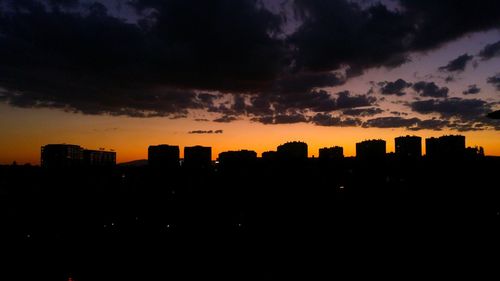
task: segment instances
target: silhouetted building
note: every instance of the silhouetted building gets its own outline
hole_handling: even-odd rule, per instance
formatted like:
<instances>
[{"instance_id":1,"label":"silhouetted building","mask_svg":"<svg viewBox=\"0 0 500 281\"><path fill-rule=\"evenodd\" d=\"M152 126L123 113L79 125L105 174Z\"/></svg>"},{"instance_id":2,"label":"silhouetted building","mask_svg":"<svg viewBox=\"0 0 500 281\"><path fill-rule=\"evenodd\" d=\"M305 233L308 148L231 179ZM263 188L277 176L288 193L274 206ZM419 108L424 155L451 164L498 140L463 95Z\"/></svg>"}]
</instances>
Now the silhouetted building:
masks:
<instances>
[{"instance_id":1,"label":"silhouetted building","mask_svg":"<svg viewBox=\"0 0 500 281\"><path fill-rule=\"evenodd\" d=\"M212 164L212 160L211 147L195 146L191 147L184 147L184 157L183 166L189 168L209 168Z\"/></svg>"},{"instance_id":2,"label":"silhouetted building","mask_svg":"<svg viewBox=\"0 0 500 281\"><path fill-rule=\"evenodd\" d=\"M152 145L148 147L148 165L155 168L175 168L179 167L179 163L180 153L179 146L174 146L163 144L161 145Z\"/></svg>"},{"instance_id":3,"label":"silhouetted building","mask_svg":"<svg viewBox=\"0 0 500 281\"><path fill-rule=\"evenodd\" d=\"M403 136L395 138L395 153L397 158L402 159L416 159L422 157L422 142L421 137L415 136L410 136L406 135L408 136Z\"/></svg>"},{"instance_id":4,"label":"silhouetted building","mask_svg":"<svg viewBox=\"0 0 500 281\"><path fill-rule=\"evenodd\" d=\"M435 157L437 157L439 154L439 149L440 143L438 138L432 137L430 138L426 138L425 142L426 150L426 157L430 158Z\"/></svg>"},{"instance_id":5,"label":"silhouetted building","mask_svg":"<svg viewBox=\"0 0 500 281\"><path fill-rule=\"evenodd\" d=\"M302 142L298 142L294 141L295 142L288 142L277 147L277 155L280 160L284 160L299 161L306 160L308 156L308 147L306 143Z\"/></svg>"},{"instance_id":6,"label":"silhouetted building","mask_svg":"<svg viewBox=\"0 0 500 281\"><path fill-rule=\"evenodd\" d=\"M463 158L465 155L465 136L459 135L449 135L445 136L442 136L438 138L426 138L426 157L433 159L452 159Z\"/></svg>"},{"instance_id":7,"label":"silhouetted building","mask_svg":"<svg viewBox=\"0 0 500 281\"><path fill-rule=\"evenodd\" d=\"M83 150L80 146L76 145L66 144L48 144L41 147L41 166L49 168L64 168L81 166L83 163Z\"/></svg>"},{"instance_id":8,"label":"silhouetted building","mask_svg":"<svg viewBox=\"0 0 500 281\"><path fill-rule=\"evenodd\" d=\"M366 140L356 144L356 158L362 160L381 160L385 158L386 152L386 142L383 140Z\"/></svg>"},{"instance_id":9,"label":"silhouetted building","mask_svg":"<svg viewBox=\"0 0 500 281\"><path fill-rule=\"evenodd\" d=\"M218 159L220 166L224 168L230 168L249 167L255 164L257 158L257 154L255 151L243 150L238 151L229 151L220 153Z\"/></svg>"},{"instance_id":10,"label":"silhouetted building","mask_svg":"<svg viewBox=\"0 0 500 281\"><path fill-rule=\"evenodd\" d=\"M327 147L319 149L319 158L325 160L339 160L344 158L343 152L343 148L338 146L333 147L327 148Z\"/></svg>"},{"instance_id":11,"label":"silhouetted building","mask_svg":"<svg viewBox=\"0 0 500 281\"><path fill-rule=\"evenodd\" d=\"M465 155L467 159L475 159L482 158L485 156L483 147L479 147L475 146L477 147L467 147L465 151Z\"/></svg>"},{"instance_id":12,"label":"silhouetted building","mask_svg":"<svg viewBox=\"0 0 500 281\"><path fill-rule=\"evenodd\" d=\"M112 166L116 165L116 152L112 151L98 150L83 150L83 163L87 166Z\"/></svg>"},{"instance_id":13,"label":"silhouetted building","mask_svg":"<svg viewBox=\"0 0 500 281\"><path fill-rule=\"evenodd\" d=\"M277 158L277 152L275 151L265 151L267 152L263 152L261 157L263 158L261 159L268 160L276 160Z\"/></svg>"}]
</instances>

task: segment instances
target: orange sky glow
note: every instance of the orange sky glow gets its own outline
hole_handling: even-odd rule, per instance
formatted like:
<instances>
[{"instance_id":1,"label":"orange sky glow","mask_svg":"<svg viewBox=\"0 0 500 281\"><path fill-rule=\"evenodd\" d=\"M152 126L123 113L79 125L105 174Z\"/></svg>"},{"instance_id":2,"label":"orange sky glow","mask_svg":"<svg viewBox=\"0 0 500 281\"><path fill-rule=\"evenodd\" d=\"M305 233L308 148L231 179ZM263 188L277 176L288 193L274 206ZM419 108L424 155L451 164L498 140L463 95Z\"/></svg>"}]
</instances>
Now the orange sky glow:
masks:
<instances>
[{"instance_id":1,"label":"orange sky glow","mask_svg":"<svg viewBox=\"0 0 500 281\"><path fill-rule=\"evenodd\" d=\"M466 146L483 146L487 155L500 156L500 131L490 131L461 132L453 131L433 131L423 130L415 132L403 129L386 129L351 127L324 127L303 123L284 125L267 125L243 120L229 123L200 122L186 119L113 117L84 115L46 109L23 109L0 105L0 111L9 113L11 120L0 120L0 130L9 133L0 138L0 163L9 164L13 162L39 164L40 160L40 146L51 143L60 143L77 144L90 149L107 148L117 151L117 162L121 163L139 159L147 159L147 149L149 145L160 144L180 145L182 158L184 146L202 145L211 147L214 160L220 152L231 150L248 149L256 151L260 155L263 151L275 150L278 145L288 141L303 141L308 144L310 157L317 156L319 148L333 146L343 146L345 156L355 156L355 143L367 139L379 138L387 141L387 152L394 151L394 138L403 135L417 135L423 138L448 134L462 134L466 136ZM223 130L224 134L188 134L188 130ZM423 150L425 154L425 144Z\"/></svg>"}]
</instances>

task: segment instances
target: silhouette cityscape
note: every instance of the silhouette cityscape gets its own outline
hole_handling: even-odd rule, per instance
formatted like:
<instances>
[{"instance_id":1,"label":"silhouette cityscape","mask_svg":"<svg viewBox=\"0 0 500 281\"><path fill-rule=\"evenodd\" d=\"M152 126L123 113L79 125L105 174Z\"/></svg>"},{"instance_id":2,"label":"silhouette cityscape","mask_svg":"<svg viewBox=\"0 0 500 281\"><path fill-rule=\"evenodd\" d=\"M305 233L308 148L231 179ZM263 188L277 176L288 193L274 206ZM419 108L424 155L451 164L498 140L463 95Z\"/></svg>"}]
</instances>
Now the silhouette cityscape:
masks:
<instances>
[{"instance_id":1,"label":"silhouette cityscape","mask_svg":"<svg viewBox=\"0 0 500 281\"><path fill-rule=\"evenodd\" d=\"M61 267L50 267L45 276L67 280L88 280L101 274L98 269L84 266L84 256L96 251L107 255L93 257L100 262L111 259L115 270L105 269L107 279L142 278L143 270L122 269L129 266L140 268L148 266L126 253L144 254L144 245L157 248L169 263L182 266L182 254L189 250L218 251L243 259L270 249L287 252L291 243L300 250L310 243L318 247L324 247L334 240L335 255L343 256L366 247L378 252L383 244L386 251L396 251L400 244L417 251L438 246L450 247L465 236L461 229L475 226L482 235L497 235L500 221L500 206L497 174L500 158L485 156L482 148L465 146L465 136L451 135L428 139L425 143L427 153L423 157L421 137L403 136L395 139L395 153L386 153L386 141L377 139L356 143L356 157L344 157L342 146L320 148L318 158L308 158L308 145L303 142L288 142L277 147L276 151L263 152L260 159L255 151L245 150L221 152L213 162L211 148L202 146L184 147L184 159L179 158L180 147L173 145L151 145L148 149L148 164L116 165L116 151L88 150L73 144L47 144L41 148L41 166L19 165L5 165L0 167L2 203L3 240L32 249L30 254L43 253L49 250L34 251L48 246L60 256L55 259ZM240 264L236 259L229 263L239 270L247 270L251 263ZM267 269L259 267L253 269L250 275L254 277ZM38 275L34 272L24 272L21 279L28 279ZM273 257L260 256L264 264L272 263ZM237 254L232 248L235 244L242 247ZM440 236L452 237L444 243ZM78 257L63 258L77 252Z\"/></svg>"},{"instance_id":2,"label":"silhouette cityscape","mask_svg":"<svg viewBox=\"0 0 500 281\"><path fill-rule=\"evenodd\" d=\"M269 281L274 280L401 279L499 279L500 219L500 0L19 0L0 0L0 281L227 280Z\"/></svg>"},{"instance_id":3,"label":"silhouette cityscape","mask_svg":"<svg viewBox=\"0 0 500 281\"><path fill-rule=\"evenodd\" d=\"M180 159L180 147L175 145L160 144L148 146L148 167L156 169L174 169L182 167L187 168L205 169L221 167L227 168L250 167L257 164L257 152L248 150L220 152L216 161L212 161L212 152L211 147L196 146L184 148L184 158ZM95 167L116 165L116 152L112 151L83 149L80 145L66 144L48 144L41 147L41 167L48 168ZM360 161L383 161L387 156L401 160L417 160L423 157L422 152L422 142L421 137L408 135L395 138L395 155L386 155L386 141L378 139L366 140L356 143L356 159ZM485 156L483 147L466 147L465 136L457 135L446 135L438 138L432 137L425 140L427 153L425 157L429 159L454 160L476 159ZM308 159L308 144L298 141L293 141L278 146L276 151L267 151L262 153L261 161L270 162L279 161L280 165L299 164L305 164ZM319 158L324 162L344 159L343 148L339 146L319 148Z\"/></svg>"}]
</instances>

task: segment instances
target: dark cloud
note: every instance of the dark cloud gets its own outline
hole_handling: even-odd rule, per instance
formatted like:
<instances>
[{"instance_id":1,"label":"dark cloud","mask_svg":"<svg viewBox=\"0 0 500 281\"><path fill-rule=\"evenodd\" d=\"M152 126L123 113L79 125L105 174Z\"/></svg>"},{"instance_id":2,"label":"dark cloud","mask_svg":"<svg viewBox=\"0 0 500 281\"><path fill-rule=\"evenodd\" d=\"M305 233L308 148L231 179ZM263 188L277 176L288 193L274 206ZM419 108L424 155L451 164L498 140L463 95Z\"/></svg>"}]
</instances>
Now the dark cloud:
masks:
<instances>
[{"instance_id":1,"label":"dark cloud","mask_svg":"<svg viewBox=\"0 0 500 281\"><path fill-rule=\"evenodd\" d=\"M265 116L273 114L273 110L271 108L271 103L269 95L255 95L251 97L250 98L250 104L246 109L247 114L249 114L261 116Z\"/></svg>"},{"instance_id":2,"label":"dark cloud","mask_svg":"<svg viewBox=\"0 0 500 281\"><path fill-rule=\"evenodd\" d=\"M379 128L405 128L412 131L427 130L441 131L446 128L463 132L466 131L477 131L486 129L489 125L498 130L498 124L481 122L479 121L461 121L457 120L453 121L433 118L433 119L422 120L418 118L386 117L381 117L368 120L362 124L363 127L368 128L372 127Z\"/></svg>"},{"instance_id":3,"label":"dark cloud","mask_svg":"<svg viewBox=\"0 0 500 281\"><path fill-rule=\"evenodd\" d=\"M443 87L439 88L434 82L430 82L421 81L414 83L412 87L419 95L423 97L427 97L444 98L448 96L449 89L447 87Z\"/></svg>"},{"instance_id":4,"label":"dark cloud","mask_svg":"<svg viewBox=\"0 0 500 281\"><path fill-rule=\"evenodd\" d=\"M373 107L371 108L363 108L347 109L342 111L342 113L345 115L356 116L363 116L363 117L367 116L371 116L382 113L385 111L379 108Z\"/></svg>"},{"instance_id":5,"label":"dark cloud","mask_svg":"<svg viewBox=\"0 0 500 281\"><path fill-rule=\"evenodd\" d=\"M489 129L500 130L500 121L491 119L486 117L496 103L491 103L478 99L449 98L444 100L437 100L435 99L423 101L415 101L409 104L413 111L423 114L430 114L432 113L439 114L440 118L439 122L449 122L445 125L451 129L462 131L473 131ZM439 121L428 121L431 122L436 123Z\"/></svg>"},{"instance_id":6,"label":"dark cloud","mask_svg":"<svg viewBox=\"0 0 500 281\"><path fill-rule=\"evenodd\" d=\"M487 114L487 117L493 119L500 119L500 110L496 110L496 111L491 112Z\"/></svg>"},{"instance_id":7,"label":"dark cloud","mask_svg":"<svg viewBox=\"0 0 500 281\"><path fill-rule=\"evenodd\" d=\"M472 95L480 93L481 89L475 84L471 85L469 85L467 90L463 91L463 95Z\"/></svg>"},{"instance_id":8,"label":"dark cloud","mask_svg":"<svg viewBox=\"0 0 500 281\"><path fill-rule=\"evenodd\" d=\"M353 95L348 91L342 91L332 95L323 90L314 90L310 92L280 93L262 95L258 95L250 98L250 104L245 106L245 112L250 115L254 115L261 118L267 123L273 123L275 120L269 121L269 116L278 115L283 115L285 119L299 111L309 111L314 113L321 112L329 112L344 109L349 109L374 105L377 99L375 97L366 95ZM258 118L253 121L261 119Z\"/></svg>"},{"instance_id":9,"label":"dark cloud","mask_svg":"<svg viewBox=\"0 0 500 281\"><path fill-rule=\"evenodd\" d=\"M272 34L279 31L281 19L250 0L236 1L133 1L135 6L142 11L155 11L143 14L144 18L137 24L113 17L102 4L82 5L83 1L50 1L66 9L53 9L42 0L20 1L8 0L8 8L0 16L0 85L12 93L7 98L12 105L63 108L73 111L95 114L109 113L114 115L127 114L131 116L165 116L176 112L199 107L197 99L194 106L169 102L178 99L178 94L170 98L162 88L189 93L180 100L193 100L192 93L198 89L225 91L256 91L269 86L281 70L285 53L282 40L274 38ZM144 104L144 100L151 100L158 96L160 91L157 104ZM209 103L209 96L200 96L201 105Z\"/></svg>"},{"instance_id":10,"label":"dark cloud","mask_svg":"<svg viewBox=\"0 0 500 281\"><path fill-rule=\"evenodd\" d=\"M385 6L381 5L372 6L364 11L360 5L350 1L323 1L295 0L295 7L300 18L303 23L294 34L290 35L289 42L298 50L294 56L298 68L317 70L338 69L345 64L350 66L349 73L351 77L361 74L364 68L376 66L397 66L407 61L407 57L404 39L412 30L411 23L403 13L388 10Z\"/></svg>"},{"instance_id":11,"label":"dark cloud","mask_svg":"<svg viewBox=\"0 0 500 281\"><path fill-rule=\"evenodd\" d=\"M434 48L446 42L457 38L470 32L493 28L497 28L500 23L500 2L496 0L483 0L479 1L459 0L443 0L439 1L431 0L398 0L399 3L405 11L406 17L415 24L411 41L411 49L416 50L426 50Z\"/></svg>"},{"instance_id":12,"label":"dark cloud","mask_svg":"<svg viewBox=\"0 0 500 281\"><path fill-rule=\"evenodd\" d=\"M342 127L348 127L359 126L361 124L361 120L357 118L353 118L347 117L342 119L340 125Z\"/></svg>"},{"instance_id":13,"label":"dark cloud","mask_svg":"<svg viewBox=\"0 0 500 281\"><path fill-rule=\"evenodd\" d=\"M492 44L490 44L486 45L480 52L479 55L483 60L487 60L492 58L495 57L500 56L500 41L497 42Z\"/></svg>"},{"instance_id":14,"label":"dark cloud","mask_svg":"<svg viewBox=\"0 0 500 281\"><path fill-rule=\"evenodd\" d=\"M451 129L456 130L461 132L470 131L479 131L484 130L486 125L484 123L468 122L449 122L451 123L447 126Z\"/></svg>"},{"instance_id":15,"label":"dark cloud","mask_svg":"<svg viewBox=\"0 0 500 281\"><path fill-rule=\"evenodd\" d=\"M218 90L245 91L253 91L263 87L273 80L282 69L286 52L281 40L272 35L280 32L282 21L281 17L261 8L256 1L250 0L237 1L225 0L215 0L211 1L193 0L178 1L172 0L132 0L131 3L140 11L147 11L153 8L154 12L143 19L153 24L147 30L152 40L157 40L155 54L161 71L166 71L171 77L171 83L180 83L188 87L193 87Z\"/></svg>"},{"instance_id":16,"label":"dark cloud","mask_svg":"<svg viewBox=\"0 0 500 281\"><path fill-rule=\"evenodd\" d=\"M402 115L406 116L409 114L405 112L393 111L391 111L390 113L397 116L401 116Z\"/></svg>"},{"instance_id":17,"label":"dark cloud","mask_svg":"<svg viewBox=\"0 0 500 281\"><path fill-rule=\"evenodd\" d=\"M299 94L291 94L285 95L285 94L277 96L276 104L274 104L275 108L283 110L286 109L308 109L315 112L325 112L348 108L353 108L373 105L377 101L375 97L364 95L353 96L349 91L338 92L332 96L325 91L319 90L317 91L313 91L309 93Z\"/></svg>"},{"instance_id":18,"label":"dark cloud","mask_svg":"<svg viewBox=\"0 0 500 281\"><path fill-rule=\"evenodd\" d=\"M448 126L450 122L448 120L434 119L429 119L425 120L421 120L419 121L417 126L415 127L408 128L408 129L418 131L416 130L421 130L425 129L429 130L440 131L444 128Z\"/></svg>"},{"instance_id":19,"label":"dark cloud","mask_svg":"<svg viewBox=\"0 0 500 281\"><path fill-rule=\"evenodd\" d=\"M402 128L400 127L408 128L417 126L417 125L420 121L420 119L416 118L406 118L391 116L393 117L382 117L366 120L368 121L364 122L362 126L366 128L370 127L383 128Z\"/></svg>"},{"instance_id":20,"label":"dark cloud","mask_svg":"<svg viewBox=\"0 0 500 281\"><path fill-rule=\"evenodd\" d=\"M414 131L424 130L429 130L440 131L446 128L463 132L464 131L475 131L487 129L487 126L494 126L494 128L498 129L498 124L487 123L475 121L460 121L456 120L452 122L448 120L438 119L434 118L432 119L422 120L418 118L386 117L379 117L381 118L369 119L361 125L366 128L372 127L379 128L403 128Z\"/></svg>"},{"instance_id":21,"label":"dark cloud","mask_svg":"<svg viewBox=\"0 0 500 281\"><path fill-rule=\"evenodd\" d=\"M345 127L358 126L362 123L361 122L358 118L343 118L332 116L331 114L321 113L317 113L317 114L313 116L310 120L313 124L321 126L332 126Z\"/></svg>"},{"instance_id":22,"label":"dark cloud","mask_svg":"<svg viewBox=\"0 0 500 281\"><path fill-rule=\"evenodd\" d=\"M197 97L199 101L208 105L210 105L214 103L214 102L218 97L217 95L206 93L201 93L197 95Z\"/></svg>"},{"instance_id":23,"label":"dark cloud","mask_svg":"<svg viewBox=\"0 0 500 281\"><path fill-rule=\"evenodd\" d=\"M274 117L272 116L264 116L260 117L255 117L251 119L252 121L257 122L264 124L275 124L274 121Z\"/></svg>"},{"instance_id":24,"label":"dark cloud","mask_svg":"<svg viewBox=\"0 0 500 281\"><path fill-rule=\"evenodd\" d=\"M396 1L400 9L391 10L380 4L367 5L367 9L353 1L295 0L295 7L304 24L290 37L290 41L297 50L295 57L299 67L318 70L337 69L344 64L351 66L355 73L361 73L362 69L381 66L393 67L406 62L409 52L430 50L470 32L498 27L500 23L500 2L493 0L486 0L478 2L462 0L457 1L449 0L440 1L428 0L402 0Z\"/></svg>"},{"instance_id":25,"label":"dark cloud","mask_svg":"<svg viewBox=\"0 0 500 281\"><path fill-rule=\"evenodd\" d=\"M467 64L467 63L473 59L473 56L466 53L462 55L451 61L445 66L439 67L439 70L443 71L454 72L459 72L464 71Z\"/></svg>"},{"instance_id":26,"label":"dark cloud","mask_svg":"<svg viewBox=\"0 0 500 281\"><path fill-rule=\"evenodd\" d=\"M500 90L500 73L494 76L490 77L487 79L487 83L489 83L495 86L495 87L499 92Z\"/></svg>"},{"instance_id":27,"label":"dark cloud","mask_svg":"<svg viewBox=\"0 0 500 281\"><path fill-rule=\"evenodd\" d=\"M261 1L249 0L182 0L133 0L124 5L134 13L130 18L118 18L107 1L49 0L4 0L0 14L0 87L5 90L0 99L14 106L27 107L47 107L88 114L126 115L134 117L166 116L170 118L187 117L190 110L199 109L221 114L222 118L249 116L270 123L306 120L304 113L313 114L374 105L376 98L368 95L355 96L346 91L331 95L325 88L343 85L348 79L374 67L395 67L407 61L411 52L431 50L471 32L498 27L500 23L500 2L495 0L471 1L397 0L398 9L390 9L377 2L360 5L355 1L294 0L287 3L296 13L270 12ZM416 90L421 96L446 97L449 90L428 82ZM409 85L403 80L383 84L383 94L401 95ZM297 29L284 28L287 23L297 24ZM233 95L227 102L222 100L221 95ZM486 57L496 52L484 51L482 56Z\"/></svg>"},{"instance_id":28,"label":"dark cloud","mask_svg":"<svg viewBox=\"0 0 500 281\"><path fill-rule=\"evenodd\" d=\"M343 91L338 93L337 94L338 98L337 96L336 102L337 106L338 109L351 108L361 107L366 106L370 106L374 104L376 100L376 98L371 96L363 95L355 96L351 96L349 91Z\"/></svg>"},{"instance_id":29,"label":"dark cloud","mask_svg":"<svg viewBox=\"0 0 500 281\"><path fill-rule=\"evenodd\" d=\"M211 121L215 122L224 123L228 123L233 121L238 120L238 118L234 116L228 116L226 115L219 118L217 118Z\"/></svg>"},{"instance_id":30,"label":"dark cloud","mask_svg":"<svg viewBox=\"0 0 500 281\"><path fill-rule=\"evenodd\" d=\"M316 90L318 91L305 92L289 93L285 93L270 95L268 97L270 102L276 110L280 112L293 109L303 110L307 109L318 112L332 111L337 109L337 104L336 100L331 97L329 93L323 90Z\"/></svg>"},{"instance_id":31,"label":"dark cloud","mask_svg":"<svg viewBox=\"0 0 500 281\"><path fill-rule=\"evenodd\" d=\"M381 90L381 94L386 95L391 95L402 96L406 94L404 91L405 90L412 85L412 84L402 79L399 79L393 82L387 82L387 81L379 83L381 87L380 92Z\"/></svg>"},{"instance_id":32,"label":"dark cloud","mask_svg":"<svg viewBox=\"0 0 500 281\"><path fill-rule=\"evenodd\" d=\"M189 131L188 134L222 134L223 132L223 130L196 130L192 131Z\"/></svg>"},{"instance_id":33,"label":"dark cloud","mask_svg":"<svg viewBox=\"0 0 500 281\"><path fill-rule=\"evenodd\" d=\"M455 117L464 120L475 120L483 117L491 110L491 104L479 99L472 99L451 98L443 100L438 100L434 99L422 101L415 101L410 104L413 111L423 114L437 113L446 118Z\"/></svg>"},{"instance_id":34,"label":"dark cloud","mask_svg":"<svg viewBox=\"0 0 500 281\"><path fill-rule=\"evenodd\" d=\"M320 72L316 73L312 72L305 72L299 73L285 75L277 80L272 91L284 94L293 93L306 93L318 88L330 87L342 85L346 82L346 77L339 73L325 72Z\"/></svg>"},{"instance_id":35,"label":"dark cloud","mask_svg":"<svg viewBox=\"0 0 500 281\"><path fill-rule=\"evenodd\" d=\"M455 76L451 75L448 75L448 76L444 78L444 81L447 83L454 82L456 80Z\"/></svg>"},{"instance_id":36,"label":"dark cloud","mask_svg":"<svg viewBox=\"0 0 500 281\"><path fill-rule=\"evenodd\" d=\"M187 116L188 109L202 109L206 107L207 103L199 100L194 92L188 90L176 89L151 89L146 92L137 92L129 90L125 91L119 95L106 95L103 93L98 93L86 92L85 89L79 89L75 88L71 95L67 95L66 92L53 91L51 96L47 96L33 89L26 88L24 91L15 92L11 91L6 92L4 98L7 103L14 106L26 108L43 108L45 107L62 109L68 112L79 112L85 114L106 114L114 116L148 117L175 116ZM41 73L40 77L45 77Z\"/></svg>"},{"instance_id":37,"label":"dark cloud","mask_svg":"<svg viewBox=\"0 0 500 281\"><path fill-rule=\"evenodd\" d=\"M289 124L294 123L307 122L307 121L306 117L300 114L293 114L289 115L278 115L274 116L274 124Z\"/></svg>"},{"instance_id":38,"label":"dark cloud","mask_svg":"<svg viewBox=\"0 0 500 281\"><path fill-rule=\"evenodd\" d=\"M261 122L259 123L268 124L290 124L297 123L308 122L307 118L303 115L298 113L294 113L294 114L283 115L281 114L273 116L268 116L258 117L252 118L252 121Z\"/></svg>"}]
</instances>

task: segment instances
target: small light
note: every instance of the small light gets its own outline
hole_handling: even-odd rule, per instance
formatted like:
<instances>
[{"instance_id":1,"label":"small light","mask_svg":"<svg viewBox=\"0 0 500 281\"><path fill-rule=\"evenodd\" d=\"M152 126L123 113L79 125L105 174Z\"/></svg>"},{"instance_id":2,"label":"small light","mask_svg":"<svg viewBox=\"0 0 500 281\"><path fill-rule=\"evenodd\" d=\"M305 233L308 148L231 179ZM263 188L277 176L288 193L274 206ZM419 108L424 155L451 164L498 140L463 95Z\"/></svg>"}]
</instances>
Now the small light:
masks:
<instances>
[{"instance_id":1,"label":"small light","mask_svg":"<svg viewBox=\"0 0 500 281\"><path fill-rule=\"evenodd\" d=\"M170 228L170 224L168 224L167 223L166 228Z\"/></svg>"},{"instance_id":2,"label":"small light","mask_svg":"<svg viewBox=\"0 0 500 281\"><path fill-rule=\"evenodd\" d=\"M339 189L344 189L345 187L344 186L340 186Z\"/></svg>"},{"instance_id":3,"label":"small light","mask_svg":"<svg viewBox=\"0 0 500 281\"><path fill-rule=\"evenodd\" d=\"M112 223L111 222L111 226L114 226L116 224Z\"/></svg>"}]
</instances>

